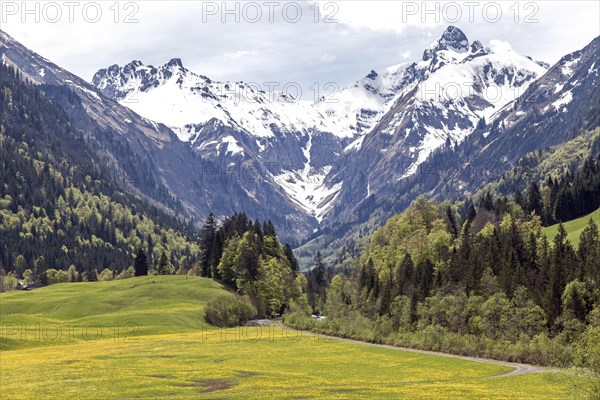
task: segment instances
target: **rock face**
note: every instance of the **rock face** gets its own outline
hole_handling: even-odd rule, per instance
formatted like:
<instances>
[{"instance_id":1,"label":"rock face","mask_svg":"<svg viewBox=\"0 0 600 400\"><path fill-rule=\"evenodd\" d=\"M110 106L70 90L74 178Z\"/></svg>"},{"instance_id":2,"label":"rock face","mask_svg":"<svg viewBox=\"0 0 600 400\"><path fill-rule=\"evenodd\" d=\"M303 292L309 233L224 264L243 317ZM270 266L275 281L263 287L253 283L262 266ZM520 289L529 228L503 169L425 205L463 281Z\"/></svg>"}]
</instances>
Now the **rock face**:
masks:
<instances>
[{"instance_id":1,"label":"rock face","mask_svg":"<svg viewBox=\"0 0 600 400\"><path fill-rule=\"evenodd\" d=\"M449 26L444 32L440 38L424 51L423 60L427 61L431 59L441 51L451 51L459 53L463 53L469 51L469 42L465 34L459 29L453 26ZM481 43L476 40L473 44L474 51L482 47Z\"/></svg>"},{"instance_id":2,"label":"rock face","mask_svg":"<svg viewBox=\"0 0 600 400\"><path fill-rule=\"evenodd\" d=\"M179 59L174 59L161 67L147 66L136 60L123 67L114 66L98 71L93 78L93 83L103 94L116 100L139 113L169 126L197 154L207 160L243 168L242 174L258 178L250 181L273 185L271 190L283 193L292 207L297 208L294 218L306 220L308 225L313 226L327 207L315 200L318 196L315 190L308 192L301 187L317 189L321 185L326 173L342 154L344 145L350 141L309 102L297 100L284 93L268 93L258 89L254 85L241 82L217 82L186 69ZM253 192L259 189L251 182L241 182L246 190L250 184ZM280 199L265 199L265 202L280 203Z\"/></svg>"},{"instance_id":3,"label":"rock face","mask_svg":"<svg viewBox=\"0 0 600 400\"><path fill-rule=\"evenodd\" d=\"M362 79L342 90L332 98L325 96L313 104L292 98L282 93L267 93L243 82L217 82L186 69L178 58L156 68L136 60L123 67L113 66L96 72L93 82L98 90L140 114L169 126L197 155L220 165L242 166L243 174L257 178L240 181L242 188L254 193L271 184L270 190L282 194L295 210L295 218L304 222L311 229L325 225L350 206L357 205L372 193L385 194L393 182L411 175L432 151L447 143L459 143L472 132L480 121L487 120L546 70L534 61L513 52L496 54L476 40L472 44L460 29L450 26L424 53L420 61L393 66L378 72L373 70Z\"/></svg>"},{"instance_id":4,"label":"rock face","mask_svg":"<svg viewBox=\"0 0 600 400\"><path fill-rule=\"evenodd\" d=\"M481 129L473 135L469 144L475 148L469 149L464 146L456 151L453 156L467 157L469 168L464 165L458 167L463 161L455 162L455 167L445 171L445 178L441 179L433 192L439 197L457 197L464 193L472 193L491 181L495 180L514 165L517 160L529 152L561 144L585 131L592 130L600 126L600 62L598 58L600 51L600 36L583 49L564 56L559 62L550 68L546 74L535 82L519 97L504 107L497 115L494 122Z\"/></svg>"}]
</instances>

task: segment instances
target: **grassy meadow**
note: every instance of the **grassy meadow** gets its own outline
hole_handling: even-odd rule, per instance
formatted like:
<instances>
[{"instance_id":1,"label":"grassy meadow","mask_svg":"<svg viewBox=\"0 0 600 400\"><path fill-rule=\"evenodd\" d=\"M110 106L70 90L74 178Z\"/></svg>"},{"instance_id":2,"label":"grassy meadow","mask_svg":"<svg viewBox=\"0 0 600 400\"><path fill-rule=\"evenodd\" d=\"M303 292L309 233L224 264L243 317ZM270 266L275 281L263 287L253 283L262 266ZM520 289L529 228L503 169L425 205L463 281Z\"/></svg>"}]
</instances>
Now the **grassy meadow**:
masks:
<instances>
[{"instance_id":1,"label":"grassy meadow","mask_svg":"<svg viewBox=\"0 0 600 400\"><path fill-rule=\"evenodd\" d=\"M543 373L502 376L513 369L508 367L344 342L309 334L301 334L275 327L217 329L203 322L203 307L209 298L227 290L212 280L185 276L135 277L123 281L61 284L28 292L13 292L0 294L0 315L2 326L0 361L0 397L8 399L141 399L145 398L268 399L551 399L574 398L570 391L572 377L562 373Z\"/></svg>"},{"instance_id":2,"label":"grassy meadow","mask_svg":"<svg viewBox=\"0 0 600 400\"><path fill-rule=\"evenodd\" d=\"M597 224L600 224L600 208L594 212L583 217L573 220L567 222L563 224L568 234L568 238L571 243L576 246L579 244L579 239L580 235L588 223L591 217ZM542 229L550 241L554 238L558 232L559 223Z\"/></svg>"}]
</instances>

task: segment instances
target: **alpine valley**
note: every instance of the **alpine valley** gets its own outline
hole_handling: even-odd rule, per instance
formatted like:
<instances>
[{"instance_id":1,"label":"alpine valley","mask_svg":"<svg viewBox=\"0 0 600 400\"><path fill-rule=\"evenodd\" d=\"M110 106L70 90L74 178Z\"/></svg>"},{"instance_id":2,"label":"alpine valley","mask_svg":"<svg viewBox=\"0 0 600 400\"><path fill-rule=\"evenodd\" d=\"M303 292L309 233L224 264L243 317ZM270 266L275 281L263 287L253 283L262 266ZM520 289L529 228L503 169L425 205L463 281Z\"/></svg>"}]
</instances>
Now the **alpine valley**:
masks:
<instances>
[{"instance_id":1,"label":"alpine valley","mask_svg":"<svg viewBox=\"0 0 600 400\"><path fill-rule=\"evenodd\" d=\"M124 26L94 24L7 26L14 37L57 42L53 50L75 68L90 68L90 81L65 70L0 30L0 391L2 399L312 399L511 400L600 399L600 39L578 17L595 8L582 2L551 6L561 22L532 24L469 24L484 36L539 37L530 49L559 61L550 65L514 51L504 42L489 40L489 47L455 27L418 26L387 32L341 23L335 27L282 23L188 24L199 8L215 2L155 2L145 2L145 22ZM437 38L412 61L371 70L347 87L317 84L322 95L308 101L293 85L215 80L175 56L211 54L203 65L226 76L231 46L248 50L240 73L258 77L267 70L313 81L313 75L343 79L366 62L379 65L391 53L406 61L420 42L414 35ZM378 26L389 2L350 2L366 13L376 11ZM168 62L158 66L131 59L156 52ZM323 12L337 3L285 2ZM135 10L137 2L114 2L108 10ZM258 2L219 2L229 12ZM311 52L328 57L334 61L313 65ZM3 2L1 12L15 10L17 2ZM126 53L125 65L105 66ZM79 37L55 34L73 29ZM85 51L89 60L68 52ZM60 6L49 1L40 10Z\"/></svg>"},{"instance_id":2,"label":"alpine valley","mask_svg":"<svg viewBox=\"0 0 600 400\"><path fill-rule=\"evenodd\" d=\"M174 58L162 66L152 66L136 60L124 66L113 65L99 70L90 83L58 66L0 32L0 52L3 64L14 68L64 111L69 121L121 189L145 203L173 215L194 221L204 220L211 211L220 217L243 211L252 219L271 220L283 239L294 245L304 267L319 249L332 262L344 265L344 253L361 245L361 238L383 224L391 215L405 210L420 194L439 201L469 198L510 173L527 154L562 146L600 127L599 36L584 48L565 56L553 67L511 50L493 51L477 40L471 40L458 28L450 25L433 44L424 50L421 59L370 72L355 83L317 101L297 99L284 92L266 92L253 84L237 81L215 81L197 71L188 70L180 59Z\"/></svg>"}]
</instances>

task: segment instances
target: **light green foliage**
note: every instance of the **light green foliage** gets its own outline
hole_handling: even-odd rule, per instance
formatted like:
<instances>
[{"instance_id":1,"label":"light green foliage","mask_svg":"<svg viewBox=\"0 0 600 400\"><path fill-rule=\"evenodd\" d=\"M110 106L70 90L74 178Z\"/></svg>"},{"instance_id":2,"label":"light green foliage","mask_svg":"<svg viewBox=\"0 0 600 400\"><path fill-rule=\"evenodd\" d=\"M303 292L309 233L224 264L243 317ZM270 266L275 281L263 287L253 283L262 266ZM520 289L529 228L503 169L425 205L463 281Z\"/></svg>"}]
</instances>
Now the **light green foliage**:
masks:
<instances>
[{"instance_id":1,"label":"light green foliage","mask_svg":"<svg viewBox=\"0 0 600 400\"><path fill-rule=\"evenodd\" d=\"M234 235L227 243L224 249L223 254L218 266L218 269L222 278L226 282L235 282L235 267L236 255L238 254L239 250L238 251L240 241L238 237Z\"/></svg>"},{"instance_id":2,"label":"light green foliage","mask_svg":"<svg viewBox=\"0 0 600 400\"><path fill-rule=\"evenodd\" d=\"M587 379L578 386L581 392L585 393L588 398L594 400L600 399L600 327L596 326L592 326L587 329L577 342L575 356L575 364L580 367L587 369L584 371Z\"/></svg>"},{"instance_id":3,"label":"light green foliage","mask_svg":"<svg viewBox=\"0 0 600 400\"><path fill-rule=\"evenodd\" d=\"M325 308L325 314L331 318L344 318L348 311L348 306L352 300L350 298L352 294L347 285L351 284L340 275L336 275L332 280L327 292L327 302Z\"/></svg>"},{"instance_id":4,"label":"light green foliage","mask_svg":"<svg viewBox=\"0 0 600 400\"><path fill-rule=\"evenodd\" d=\"M28 284L32 283L34 279L33 276L33 271L30 269L26 269L22 274L24 282Z\"/></svg>"},{"instance_id":5,"label":"light green foliage","mask_svg":"<svg viewBox=\"0 0 600 400\"><path fill-rule=\"evenodd\" d=\"M275 258L270 258L268 262L261 258L259 262L261 266L261 279L259 280L258 293L264 306L266 316L267 315L272 315L280 312L285 301L283 270L279 260Z\"/></svg>"},{"instance_id":6,"label":"light green foliage","mask_svg":"<svg viewBox=\"0 0 600 400\"><path fill-rule=\"evenodd\" d=\"M68 271L52 269L47 269L46 272L47 277L48 281L48 284L53 284L66 282L70 282L72 280Z\"/></svg>"},{"instance_id":7,"label":"light green foliage","mask_svg":"<svg viewBox=\"0 0 600 400\"><path fill-rule=\"evenodd\" d=\"M17 275L18 276L22 277L23 276L23 272L27 269L26 261L23 255L18 255L15 260L14 270Z\"/></svg>"},{"instance_id":8,"label":"light green foliage","mask_svg":"<svg viewBox=\"0 0 600 400\"><path fill-rule=\"evenodd\" d=\"M481 317L481 331L488 337L492 339L498 339L503 333L503 328L507 327L509 323L511 315L510 302L504 293L496 293L483 303L480 313Z\"/></svg>"},{"instance_id":9,"label":"light green foliage","mask_svg":"<svg viewBox=\"0 0 600 400\"><path fill-rule=\"evenodd\" d=\"M208 301L204 315L207 322L215 326L222 327L232 327L242 325L246 322L256 317L257 311L249 298L241 296L225 295L220 295Z\"/></svg>"},{"instance_id":10,"label":"light green foliage","mask_svg":"<svg viewBox=\"0 0 600 400\"><path fill-rule=\"evenodd\" d=\"M412 306L411 301L408 297L403 295L395 298L390 307L390 313L392 324L392 330L402 332L407 332L411 331L412 325L411 310Z\"/></svg>"},{"instance_id":11,"label":"light green foliage","mask_svg":"<svg viewBox=\"0 0 600 400\"><path fill-rule=\"evenodd\" d=\"M570 319L575 318L581 321L585 321L587 315L591 305L591 294L590 292L584 283L578 280L575 280L567 284L562 296L563 312L563 317Z\"/></svg>"},{"instance_id":12,"label":"light green foliage","mask_svg":"<svg viewBox=\"0 0 600 400\"><path fill-rule=\"evenodd\" d=\"M562 305L562 313L560 320L563 328L560 337L567 342L574 342L586 328L585 322L592 307L592 298L591 293L586 284L578 280L574 280L566 285L565 289L561 297Z\"/></svg>"},{"instance_id":13,"label":"light green foliage","mask_svg":"<svg viewBox=\"0 0 600 400\"><path fill-rule=\"evenodd\" d=\"M410 254L414 263L418 264L427 259L432 259L438 268L442 260L447 253L452 241L451 235L445 230L444 214L446 209L423 198L419 198L412 207L404 213L394 216L380 229L374 233L366 250L361 257L361 263L371 259L376 269L382 278L388 264L397 265L403 259L406 254Z\"/></svg>"},{"instance_id":14,"label":"light green foliage","mask_svg":"<svg viewBox=\"0 0 600 400\"><path fill-rule=\"evenodd\" d=\"M114 278L117 279L126 279L131 278L135 276L135 270L133 266L132 266L125 269Z\"/></svg>"},{"instance_id":15,"label":"light green foliage","mask_svg":"<svg viewBox=\"0 0 600 400\"><path fill-rule=\"evenodd\" d=\"M520 285L516 290L513 298L511 302L511 310L512 314L510 320L511 322L509 327L507 327L507 337L515 341L522 335L529 337L534 337L544 331L546 323L546 318L543 309L539 306L529 297L527 289Z\"/></svg>"},{"instance_id":16,"label":"light green foliage","mask_svg":"<svg viewBox=\"0 0 600 400\"><path fill-rule=\"evenodd\" d=\"M156 265L156 268L153 269L154 274L159 275L170 275L174 273L175 272L173 267L169 261L167 257L165 252L163 251Z\"/></svg>"},{"instance_id":17,"label":"light green foliage","mask_svg":"<svg viewBox=\"0 0 600 400\"><path fill-rule=\"evenodd\" d=\"M3 271L5 270L0 269L0 292L5 292L7 291L16 289L18 284L18 280L16 276L13 272L7 274Z\"/></svg>"},{"instance_id":18,"label":"light green foliage","mask_svg":"<svg viewBox=\"0 0 600 400\"><path fill-rule=\"evenodd\" d=\"M262 317L280 313L289 305L290 300L294 300L303 305L306 300L306 278L291 269L290 262L286 257L283 248L276 237L268 236L261 238L254 232L246 231L241 238L234 236L227 241L224 247L222 256L218 265L218 270L223 281L233 286L240 294L248 296L252 299L258 311L258 315Z\"/></svg>"},{"instance_id":19,"label":"light green foliage","mask_svg":"<svg viewBox=\"0 0 600 400\"><path fill-rule=\"evenodd\" d=\"M98 280L103 281L112 281L114 278L114 274L109 268L105 269L99 274L98 279Z\"/></svg>"},{"instance_id":20,"label":"light green foliage","mask_svg":"<svg viewBox=\"0 0 600 400\"><path fill-rule=\"evenodd\" d=\"M488 267L484 271L481 278L481 284L480 282L481 288L482 293L488 297L489 297L496 293L500 291L500 287L497 279L495 275L493 275L492 269Z\"/></svg>"}]
</instances>

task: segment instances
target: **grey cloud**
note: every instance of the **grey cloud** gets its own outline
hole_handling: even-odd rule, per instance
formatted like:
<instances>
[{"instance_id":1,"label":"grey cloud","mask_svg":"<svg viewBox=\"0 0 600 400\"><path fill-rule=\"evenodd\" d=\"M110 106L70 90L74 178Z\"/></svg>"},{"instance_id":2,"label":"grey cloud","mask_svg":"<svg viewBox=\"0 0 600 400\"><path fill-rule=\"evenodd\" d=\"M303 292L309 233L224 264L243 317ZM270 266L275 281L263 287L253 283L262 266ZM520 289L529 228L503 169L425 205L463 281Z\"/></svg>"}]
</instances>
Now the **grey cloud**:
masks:
<instances>
[{"instance_id":1,"label":"grey cloud","mask_svg":"<svg viewBox=\"0 0 600 400\"><path fill-rule=\"evenodd\" d=\"M305 89L316 83L335 82L341 87L360 79L372 69L379 70L388 66L418 59L424 50L445 28L446 23L430 26L407 25L396 31L351 26L341 23L335 24L313 23L308 3L303 3L305 17L297 23L284 22L280 16L275 23L269 23L265 17L258 23L234 22L222 23L215 16L203 24L201 4L194 2L140 2L139 24L114 24L109 21L101 24L24 24L6 23L2 28L35 51L89 80L96 70L114 64L122 65L137 58L148 64L160 65L175 57L181 58L186 66L196 72L220 80L241 80L249 82L298 82ZM540 8L540 22L536 24L517 24L506 21L496 24L481 21L456 23L471 40L480 39L485 45L494 38L509 42L515 51L548 62L556 62L560 56L584 46L593 39L594 26L578 34L576 27L578 13L573 13L573 7L590 7L590 2L562 7ZM252 52L244 57L232 58L227 55L241 51ZM411 55L408 61L402 55L407 53Z\"/></svg>"}]
</instances>

